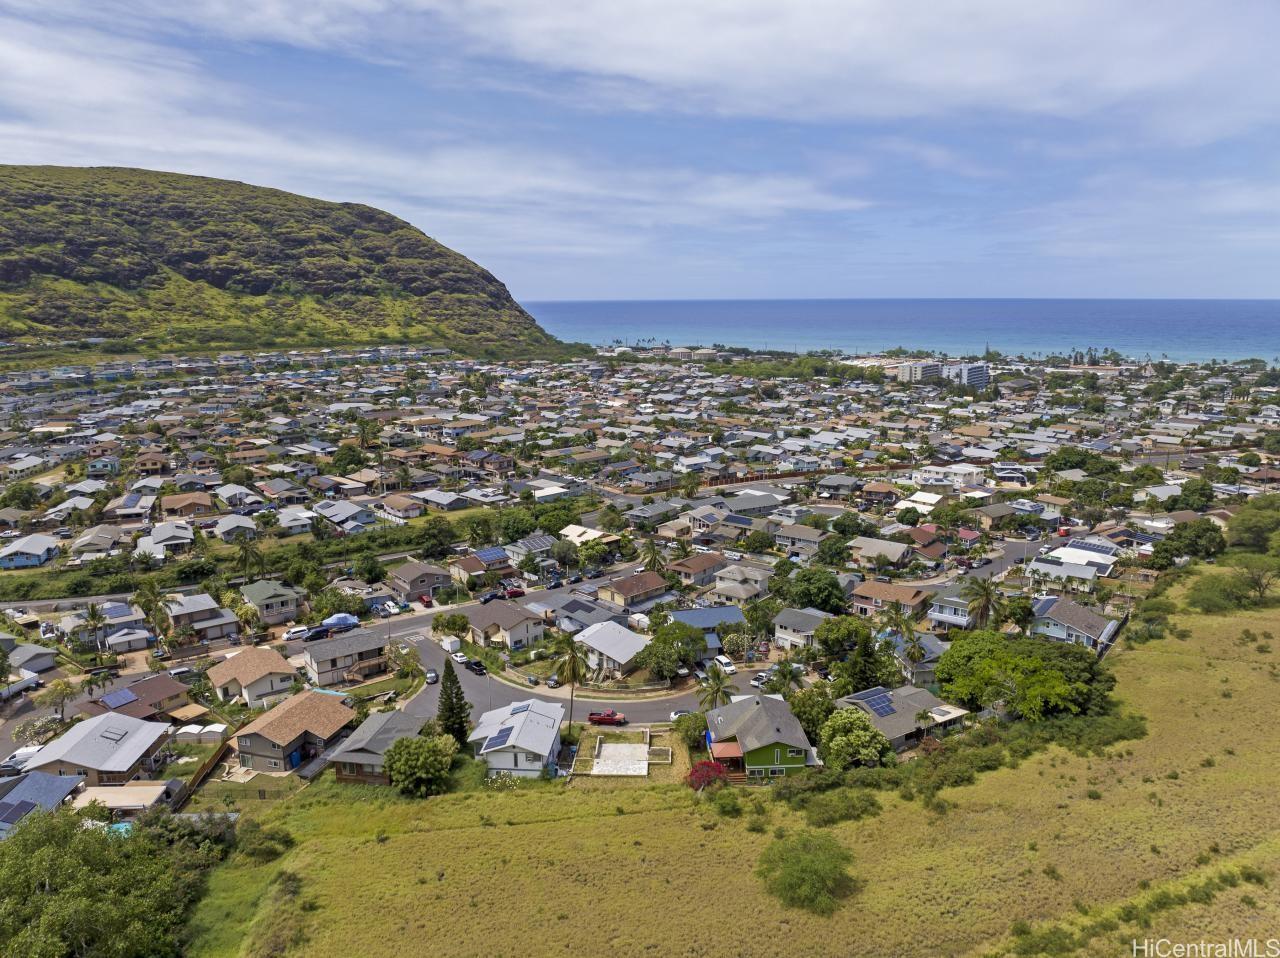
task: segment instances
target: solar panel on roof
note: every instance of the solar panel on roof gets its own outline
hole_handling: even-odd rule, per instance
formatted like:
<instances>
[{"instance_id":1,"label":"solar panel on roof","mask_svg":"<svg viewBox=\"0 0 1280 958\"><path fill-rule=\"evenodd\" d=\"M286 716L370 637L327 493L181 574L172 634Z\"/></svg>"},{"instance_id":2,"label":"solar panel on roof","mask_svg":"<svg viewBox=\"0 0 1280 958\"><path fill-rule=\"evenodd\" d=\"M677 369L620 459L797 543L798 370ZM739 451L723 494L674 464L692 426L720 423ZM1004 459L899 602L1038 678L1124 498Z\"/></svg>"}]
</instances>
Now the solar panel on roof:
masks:
<instances>
[{"instance_id":1,"label":"solar panel on roof","mask_svg":"<svg viewBox=\"0 0 1280 958\"><path fill-rule=\"evenodd\" d=\"M530 703L523 703L512 708L510 714L513 715L522 713L528 711L530 707Z\"/></svg>"},{"instance_id":2,"label":"solar panel on roof","mask_svg":"<svg viewBox=\"0 0 1280 958\"><path fill-rule=\"evenodd\" d=\"M7 803L0 807L0 822L10 825L15 824L28 813L37 808L36 804L29 801L23 800L11 804Z\"/></svg>"},{"instance_id":3,"label":"solar panel on roof","mask_svg":"<svg viewBox=\"0 0 1280 958\"><path fill-rule=\"evenodd\" d=\"M105 694L100 701L109 709L115 709L131 703L138 700L135 693L128 689L121 689Z\"/></svg>"},{"instance_id":4,"label":"solar panel on roof","mask_svg":"<svg viewBox=\"0 0 1280 958\"><path fill-rule=\"evenodd\" d=\"M513 731L512 727L508 726L501 729L496 733L487 739L482 749L483 752L502 747L507 743Z\"/></svg>"},{"instance_id":5,"label":"solar panel on roof","mask_svg":"<svg viewBox=\"0 0 1280 958\"><path fill-rule=\"evenodd\" d=\"M128 734L125 730L114 728L109 728L102 731L99 735L103 738L113 742L121 742Z\"/></svg>"}]
</instances>

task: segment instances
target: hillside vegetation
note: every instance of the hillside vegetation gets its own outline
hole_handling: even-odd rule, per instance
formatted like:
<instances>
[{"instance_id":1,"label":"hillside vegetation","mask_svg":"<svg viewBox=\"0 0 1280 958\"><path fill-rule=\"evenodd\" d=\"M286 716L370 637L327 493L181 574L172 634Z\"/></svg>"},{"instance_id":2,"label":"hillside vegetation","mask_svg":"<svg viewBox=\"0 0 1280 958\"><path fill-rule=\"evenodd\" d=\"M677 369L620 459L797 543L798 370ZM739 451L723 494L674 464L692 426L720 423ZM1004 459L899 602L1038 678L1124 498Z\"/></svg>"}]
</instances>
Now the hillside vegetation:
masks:
<instances>
[{"instance_id":1,"label":"hillside vegetation","mask_svg":"<svg viewBox=\"0 0 1280 958\"><path fill-rule=\"evenodd\" d=\"M1268 937L1280 921L1280 821L1274 812L1280 769L1274 758L1280 734L1265 710L1280 689L1280 672L1266 634L1280 629L1280 608L1266 608L1229 616L1178 615L1176 635L1113 653L1118 697L1147 720L1148 735L1083 756L1056 746L944 792L940 808L880 791L881 814L824 829L851 852L855 891L830 917L785 907L765 892L754 869L779 828L796 835L807 823L783 803L766 800L766 827L752 827L756 816L724 817L679 785L660 785L613 792L544 783L510 793L470 792L415 802L384 789L340 787L328 777L264 812L264 821L284 827L298 840L295 848L269 864L238 858L219 868L192 919L190 953L197 956L348 955L357 927L361 954L394 956L427 941L434 956L573 954L729 956L1129 954L1132 938L1168 936L1180 940Z\"/></svg>"},{"instance_id":2,"label":"hillside vegetation","mask_svg":"<svg viewBox=\"0 0 1280 958\"><path fill-rule=\"evenodd\" d=\"M358 204L329 202L230 181L136 169L0 166L0 336L35 344L101 337L114 350L241 348L395 342L448 347L473 355L548 355L563 350L512 298L504 285L486 270L388 213Z\"/></svg>"}]
</instances>

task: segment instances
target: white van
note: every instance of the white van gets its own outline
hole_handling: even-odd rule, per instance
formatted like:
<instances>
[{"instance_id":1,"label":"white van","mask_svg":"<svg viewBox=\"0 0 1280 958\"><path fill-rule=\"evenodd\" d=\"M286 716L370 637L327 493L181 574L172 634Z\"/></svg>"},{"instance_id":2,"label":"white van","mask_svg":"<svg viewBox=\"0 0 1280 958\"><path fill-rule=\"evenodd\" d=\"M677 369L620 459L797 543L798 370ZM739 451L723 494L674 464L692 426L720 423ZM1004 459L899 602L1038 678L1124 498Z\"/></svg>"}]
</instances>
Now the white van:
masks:
<instances>
[{"instance_id":1,"label":"white van","mask_svg":"<svg viewBox=\"0 0 1280 958\"><path fill-rule=\"evenodd\" d=\"M715 657L714 662L724 673L729 675L736 674L737 670L732 660L722 654Z\"/></svg>"}]
</instances>

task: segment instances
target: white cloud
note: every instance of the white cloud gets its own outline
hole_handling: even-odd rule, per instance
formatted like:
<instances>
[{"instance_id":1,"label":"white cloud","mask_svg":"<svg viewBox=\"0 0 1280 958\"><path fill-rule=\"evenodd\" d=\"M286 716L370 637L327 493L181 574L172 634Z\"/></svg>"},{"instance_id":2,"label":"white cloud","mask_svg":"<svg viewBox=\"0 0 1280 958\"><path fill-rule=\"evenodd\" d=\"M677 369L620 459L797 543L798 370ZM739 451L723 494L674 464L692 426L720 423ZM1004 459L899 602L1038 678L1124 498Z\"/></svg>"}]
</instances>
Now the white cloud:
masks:
<instances>
[{"instance_id":1,"label":"white cloud","mask_svg":"<svg viewBox=\"0 0 1280 958\"><path fill-rule=\"evenodd\" d=\"M1041 0L934 0L924 5L891 0L699 0L583 0L537 4L523 0L260 0L251 4L221 0L188 0L180 5L154 0L101 0L91 6L78 0L45 0L42 7L134 23L168 23L245 40L264 40L416 63L472 53L521 62L543 71L537 83L618 105L797 119L887 118L1001 112L1071 118L1096 115L1179 139L1200 140L1275 121L1280 86L1271 81L1273 39L1280 28L1280 6L1265 0L1238 0L1228 5L1200 0Z\"/></svg>"}]
</instances>

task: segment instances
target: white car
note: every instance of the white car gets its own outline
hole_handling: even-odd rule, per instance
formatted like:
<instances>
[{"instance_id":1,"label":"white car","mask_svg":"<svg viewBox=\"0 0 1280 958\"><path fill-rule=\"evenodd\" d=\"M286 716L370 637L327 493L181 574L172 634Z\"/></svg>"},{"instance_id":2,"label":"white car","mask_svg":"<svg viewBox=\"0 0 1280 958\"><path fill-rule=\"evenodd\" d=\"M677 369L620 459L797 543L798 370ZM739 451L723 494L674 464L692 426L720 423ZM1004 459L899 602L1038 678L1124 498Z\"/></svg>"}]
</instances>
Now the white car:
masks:
<instances>
[{"instance_id":1,"label":"white car","mask_svg":"<svg viewBox=\"0 0 1280 958\"><path fill-rule=\"evenodd\" d=\"M750 680L750 686L758 689L763 687L768 682L771 677L768 673L759 673Z\"/></svg>"},{"instance_id":2,"label":"white car","mask_svg":"<svg viewBox=\"0 0 1280 958\"><path fill-rule=\"evenodd\" d=\"M456 663L465 665L469 660L467 655L461 651L451 653L451 657Z\"/></svg>"},{"instance_id":3,"label":"white car","mask_svg":"<svg viewBox=\"0 0 1280 958\"><path fill-rule=\"evenodd\" d=\"M287 642L303 638L310 632L310 627L303 625L288 628L283 634L282 639Z\"/></svg>"},{"instance_id":4,"label":"white car","mask_svg":"<svg viewBox=\"0 0 1280 958\"><path fill-rule=\"evenodd\" d=\"M715 663L725 674L732 675L737 673L737 669L733 662L727 656L719 655L714 658Z\"/></svg>"}]
</instances>

